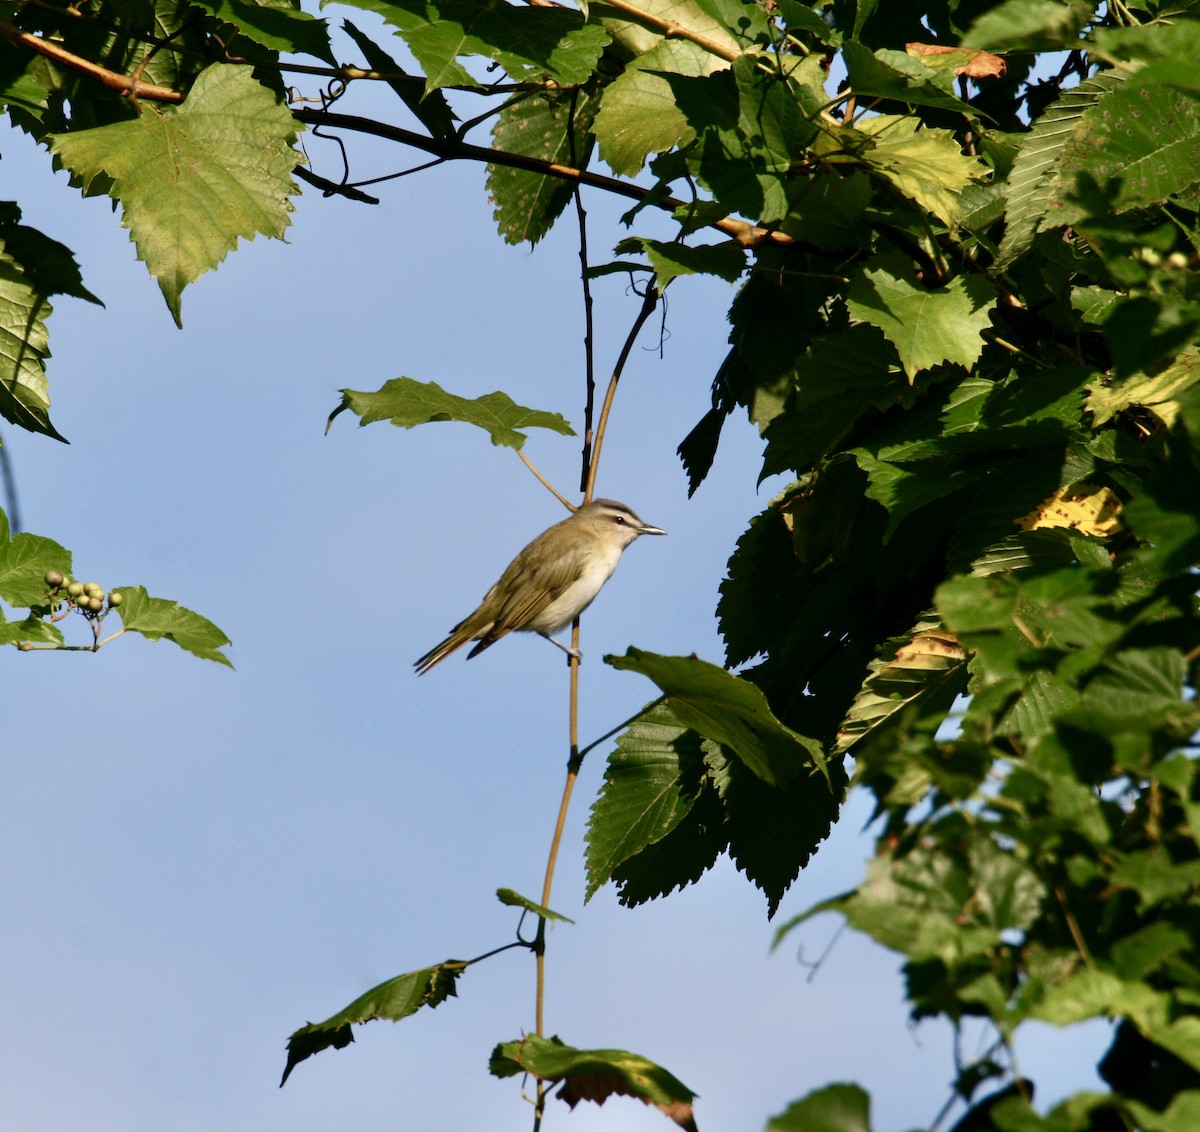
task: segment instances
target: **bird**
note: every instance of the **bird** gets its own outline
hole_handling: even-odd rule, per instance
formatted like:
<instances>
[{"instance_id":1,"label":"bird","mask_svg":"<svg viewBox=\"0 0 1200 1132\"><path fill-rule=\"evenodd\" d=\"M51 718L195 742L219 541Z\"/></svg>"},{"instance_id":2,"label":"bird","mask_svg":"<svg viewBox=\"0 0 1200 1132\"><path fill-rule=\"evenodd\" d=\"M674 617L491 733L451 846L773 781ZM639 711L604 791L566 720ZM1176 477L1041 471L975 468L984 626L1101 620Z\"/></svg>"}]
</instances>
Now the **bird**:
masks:
<instances>
[{"instance_id":1,"label":"bird","mask_svg":"<svg viewBox=\"0 0 1200 1132\"><path fill-rule=\"evenodd\" d=\"M512 631L536 632L577 660L580 654L551 636L568 625L588 607L614 571L625 548L641 535L666 535L666 531L645 522L627 505L610 499L595 499L580 506L570 517L548 528L522 549L488 591L477 609L455 626L444 640L413 663L417 674L421 675L472 640L477 642L468 654L469 660Z\"/></svg>"}]
</instances>

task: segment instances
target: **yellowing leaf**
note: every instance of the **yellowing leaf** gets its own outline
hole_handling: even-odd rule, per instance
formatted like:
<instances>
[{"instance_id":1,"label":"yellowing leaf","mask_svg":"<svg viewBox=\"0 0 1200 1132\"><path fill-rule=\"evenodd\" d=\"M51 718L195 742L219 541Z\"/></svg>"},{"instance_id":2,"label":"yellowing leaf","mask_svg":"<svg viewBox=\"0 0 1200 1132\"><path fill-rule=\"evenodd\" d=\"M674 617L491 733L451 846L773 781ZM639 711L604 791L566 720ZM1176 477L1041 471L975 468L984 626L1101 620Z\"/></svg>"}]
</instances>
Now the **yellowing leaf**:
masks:
<instances>
[{"instance_id":1,"label":"yellowing leaf","mask_svg":"<svg viewBox=\"0 0 1200 1132\"><path fill-rule=\"evenodd\" d=\"M1122 411L1136 405L1150 410L1169 428L1173 427L1179 410L1178 396L1200 381L1200 351L1195 347L1188 347L1167 367L1155 375L1136 374L1116 384L1091 386L1085 407L1094 414L1093 423L1097 426L1105 423Z\"/></svg>"},{"instance_id":2,"label":"yellowing leaf","mask_svg":"<svg viewBox=\"0 0 1200 1132\"><path fill-rule=\"evenodd\" d=\"M919 121L911 116L881 115L856 121L855 130L874 140L874 146L864 150L861 155L863 161L891 184L903 195L932 212L947 225L953 225L961 214L960 195L967 186L982 179L988 170L981 160L964 155L950 130L918 129Z\"/></svg>"},{"instance_id":3,"label":"yellowing leaf","mask_svg":"<svg viewBox=\"0 0 1200 1132\"><path fill-rule=\"evenodd\" d=\"M1027 515L1017 521L1017 525L1027 530L1050 528L1070 528L1084 535L1107 537L1116 533L1121 527L1120 513L1123 506L1119 498L1110 488L1080 483L1058 490Z\"/></svg>"}]
</instances>

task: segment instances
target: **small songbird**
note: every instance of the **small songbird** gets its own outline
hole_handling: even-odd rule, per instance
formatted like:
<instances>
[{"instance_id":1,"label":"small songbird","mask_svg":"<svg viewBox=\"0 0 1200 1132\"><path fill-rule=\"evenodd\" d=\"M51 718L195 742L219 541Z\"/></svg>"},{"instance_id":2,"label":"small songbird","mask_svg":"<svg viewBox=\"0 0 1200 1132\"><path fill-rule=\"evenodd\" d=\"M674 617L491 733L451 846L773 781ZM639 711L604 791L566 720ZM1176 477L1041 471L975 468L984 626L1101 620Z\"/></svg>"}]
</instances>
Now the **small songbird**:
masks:
<instances>
[{"instance_id":1,"label":"small songbird","mask_svg":"<svg viewBox=\"0 0 1200 1132\"><path fill-rule=\"evenodd\" d=\"M628 506L612 500L597 499L583 505L570 517L545 530L518 554L473 613L456 625L447 638L414 663L420 675L472 640L478 642L467 656L473 657L513 630L537 632L570 655L579 655L550 635L562 629L587 608L614 571L625 548L642 534L665 535L666 531L643 522Z\"/></svg>"}]
</instances>

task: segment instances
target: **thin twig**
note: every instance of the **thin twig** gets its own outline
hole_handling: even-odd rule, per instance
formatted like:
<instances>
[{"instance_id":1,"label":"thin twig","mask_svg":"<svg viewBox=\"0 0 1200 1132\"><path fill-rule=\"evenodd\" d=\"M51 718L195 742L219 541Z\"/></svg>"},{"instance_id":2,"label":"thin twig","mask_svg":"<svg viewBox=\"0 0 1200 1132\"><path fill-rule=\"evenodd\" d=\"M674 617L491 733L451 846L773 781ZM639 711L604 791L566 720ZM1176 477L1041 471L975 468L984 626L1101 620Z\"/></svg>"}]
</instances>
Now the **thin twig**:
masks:
<instances>
[{"instance_id":1,"label":"thin twig","mask_svg":"<svg viewBox=\"0 0 1200 1132\"><path fill-rule=\"evenodd\" d=\"M656 307L658 300L658 290L653 283L647 285L642 306L625 341L610 379L598 422L591 462L588 468L585 489L585 498L590 499L593 494L601 449L608 420L618 384L632 347L641 329Z\"/></svg>"},{"instance_id":2,"label":"thin twig","mask_svg":"<svg viewBox=\"0 0 1200 1132\"><path fill-rule=\"evenodd\" d=\"M578 508L556 490L529 459L521 449L516 449L517 454L526 466L543 486L570 511L574 513Z\"/></svg>"}]
</instances>

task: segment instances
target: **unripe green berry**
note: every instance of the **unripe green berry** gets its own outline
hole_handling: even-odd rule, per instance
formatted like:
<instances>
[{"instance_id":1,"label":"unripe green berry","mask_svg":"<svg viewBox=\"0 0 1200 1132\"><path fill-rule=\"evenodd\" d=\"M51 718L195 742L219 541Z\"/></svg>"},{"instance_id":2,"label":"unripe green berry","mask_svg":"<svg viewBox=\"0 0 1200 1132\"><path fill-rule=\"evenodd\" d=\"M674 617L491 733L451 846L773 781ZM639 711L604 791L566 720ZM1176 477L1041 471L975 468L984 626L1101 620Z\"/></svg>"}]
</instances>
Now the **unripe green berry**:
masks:
<instances>
[{"instance_id":1,"label":"unripe green berry","mask_svg":"<svg viewBox=\"0 0 1200 1132\"><path fill-rule=\"evenodd\" d=\"M109 607L117 607L123 602L123 595L119 592L112 592L108 598Z\"/></svg>"},{"instance_id":2,"label":"unripe green berry","mask_svg":"<svg viewBox=\"0 0 1200 1132\"><path fill-rule=\"evenodd\" d=\"M90 597L87 603L87 607L91 612L98 613L102 611L103 607L103 602L101 598L97 597Z\"/></svg>"},{"instance_id":3,"label":"unripe green berry","mask_svg":"<svg viewBox=\"0 0 1200 1132\"><path fill-rule=\"evenodd\" d=\"M83 591L92 596L97 596L102 595L104 591L100 585L93 581L84 584Z\"/></svg>"},{"instance_id":4,"label":"unripe green berry","mask_svg":"<svg viewBox=\"0 0 1200 1132\"><path fill-rule=\"evenodd\" d=\"M72 581L67 588L67 594L73 598L80 596L84 592L84 588L83 584L76 581Z\"/></svg>"},{"instance_id":5,"label":"unripe green berry","mask_svg":"<svg viewBox=\"0 0 1200 1132\"><path fill-rule=\"evenodd\" d=\"M56 589L61 587L65 579L63 574L56 570L48 570L44 576L45 584L49 587Z\"/></svg>"},{"instance_id":6,"label":"unripe green berry","mask_svg":"<svg viewBox=\"0 0 1200 1132\"><path fill-rule=\"evenodd\" d=\"M91 600L88 594L81 592L80 593L73 595L71 599L74 604L82 608L86 608L87 604Z\"/></svg>"}]
</instances>

